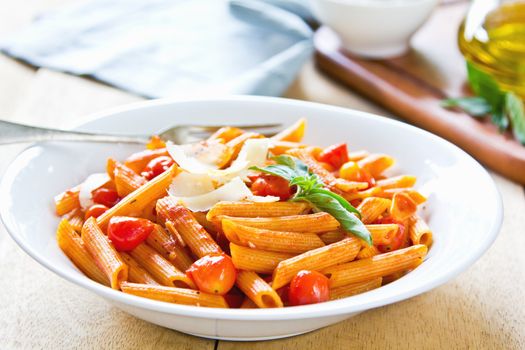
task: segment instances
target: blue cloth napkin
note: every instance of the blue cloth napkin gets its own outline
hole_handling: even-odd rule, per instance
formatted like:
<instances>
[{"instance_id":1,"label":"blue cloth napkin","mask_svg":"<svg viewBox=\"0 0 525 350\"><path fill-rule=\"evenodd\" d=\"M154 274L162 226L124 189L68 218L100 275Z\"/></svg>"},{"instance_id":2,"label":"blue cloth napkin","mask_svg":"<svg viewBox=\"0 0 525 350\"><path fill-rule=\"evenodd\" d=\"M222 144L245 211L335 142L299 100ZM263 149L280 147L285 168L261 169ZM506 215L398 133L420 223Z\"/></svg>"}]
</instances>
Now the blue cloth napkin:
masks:
<instances>
[{"instance_id":1,"label":"blue cloth napkin","mask_svg":"<svg viewBox=\"0 0 525 350\"><path fill-rule=\"evenodd\" d=\"M0 51L34 65L79 75L86 75L128 91L150 98L171 96L191 93L281 95L292 81L300 68L313 51L312 30L305 22L309 17L308 9L299 1L277 0L93 0L43 15L25 30L18 34L0 41Z\"/></svg>"}]
</instances>

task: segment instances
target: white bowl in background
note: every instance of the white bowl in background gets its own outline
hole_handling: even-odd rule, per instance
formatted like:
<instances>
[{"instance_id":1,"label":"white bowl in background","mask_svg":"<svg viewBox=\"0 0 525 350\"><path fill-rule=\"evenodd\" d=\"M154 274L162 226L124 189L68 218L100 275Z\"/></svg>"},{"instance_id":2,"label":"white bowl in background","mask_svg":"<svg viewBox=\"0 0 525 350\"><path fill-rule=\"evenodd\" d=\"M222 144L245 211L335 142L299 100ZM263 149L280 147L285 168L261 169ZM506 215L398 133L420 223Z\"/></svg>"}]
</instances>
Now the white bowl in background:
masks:
<instances>
[{"instance_id":1,"label":"white bowl in background","mask_svg":"<svg viewBox=\"0 0 525 350\"><path fill-rule=\"evenodd\" d=\"M345 49L357 55L369 58L386 58L400 56L408 50L411 37L430 15L439 0L310 0L312 11L317 19L331 28L339 35Z\"/></svg>"},{"instance_id":2,"label":"white bowl in background","mask_svg":"<svg viewBox=\"0 0 525 350\"><path fill-rule=\"evenodd\" d=\"M116 306L140 318L159 325L203 337L234 340L258 340L284 337L311 331L343 320L364 311L406 299L425 292L446 282L465 270L485 252L497 236L502 220L502 206L499 194L490 176L474 159L452 144L423 130L400 122L358 111L314 103L276 98L256 97L231 97L214 99L178 101L168 99L144 102L101 113L86 120L78 130L123 133L152 133L174 124L198 123L202 124L281 123L290 124L301 116L308 119L306 142L325 146L337 142L347 142L351 150L363 149L390 154L398 161L391 174L408 173L418 176L417 188L430 196L421 213L434 231L435 242L423 264L399 280L375 290L345 299L312 305L275 309L212 309L173 304L128 295L96 283L87 278L69 261L56 245L55 232L59 220L54 213L53 196L79 183L90 173L104 171L106 158L111 156L121 159L143 147L118 144L57 142L33 145L18 155L8 168L0 184L0 215L10 235L35 260L64 278L103 297Z\"/></svg>"}]
</instances>

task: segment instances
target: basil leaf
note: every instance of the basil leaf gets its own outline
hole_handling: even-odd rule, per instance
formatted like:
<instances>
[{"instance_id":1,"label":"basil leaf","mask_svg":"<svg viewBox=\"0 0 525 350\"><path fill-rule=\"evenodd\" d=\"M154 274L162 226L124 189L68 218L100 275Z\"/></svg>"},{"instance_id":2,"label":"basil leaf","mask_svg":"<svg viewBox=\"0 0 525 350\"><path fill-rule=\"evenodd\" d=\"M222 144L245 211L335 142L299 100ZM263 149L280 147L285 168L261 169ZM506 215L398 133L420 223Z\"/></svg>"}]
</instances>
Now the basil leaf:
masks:
<instances>
[{"instance_id":1,"label":"basil leaf","mask_svg":"<svg viewBox=\"0 0 525 350\"><path fill-rule=\"evenodd\" d=\"M314 192L295 198L294 201L300 200L304 200L310 203L318 210L326 212L332 215L337 220L338 220L344 230L351 233L367 242L370 245L372 245L372 238L370 233L365 226L356 216L351 213L334 197L325 193L319 192Z\"/></svg>"},{"instance_id":2,"label":"basil leaf","mask_svg":"<svg viewBox=\"0 0 525 350\"><path fill-rule=\"evenodd\" d=\"M308 168L302 161L294 157L286 155L281 155L279 156L273 157L272 159L276 161L278 164L287 166L295 170L299 176L307 176L311 173L309 173Z\"/></svg>"},{"instance_id":3,"label":"basil leaf","mask_svg":"<svg viewBox=\"0 0 525 350\"><path fill-rule=\"evenodd\" d=\"M491 76L478 68L471 62L467 61L467 67L468 79L471 87L474 93L478 96L483 98L491 105L493 113L498 111L502 109L504 98L504 94L500 89L495 79Z\"/></svg>"},{"instance_id":4,"label":"basil leaf","mask_svg":"<svg viewBox=\"0 0 525 350\"><path fill-rule=\"evenodd\" d=\"M265 173L278 176L283 178L289 181L290 182L294 180L297 176L297 173L292 169L286 166L278 165L270 165L263 168L257 167L258 166L253 166L248 169L252 170L256 170Z\"/></svg>"},{"instance_id":5,"label":"basil leaf","mask_svg":"<svg viewBox=\"0 0 525 350\"><path fill-rule=\"evenodd\" d=\"M357 215L358 218L361 218L361 213L344 198L337 194L325 189L314 189L310 192L313 193L323 193L331 196L335 199L348 211L353 213Z\"/></svg>"},{"instance_id":6,"label":"basil leaf","mask_svg":"<svg viewBox=\"0 0 525 350\"><path fill-rule=\"evenodd\" d=\"M499 131L502 132L506 130L509 126L509 119L502 109L492 113L491 116L491 122L498 127Z\"/></svg>"},{"instance_id":7,"label":"basil leaf","mask_svg":"<svg viewBox=\"0 0 525 350\"><path fill-rule=\"evenodd\" d=\"M483 117L492 111L492 107L484 98L480 97L461 97L459 98L452 98L446 99L441 101L441 106L446 108L457 107L461 109L470 115L476 117Z\"/></svg>"},{"instance_id":8,"label":"basil leaf","mask_svg":"<svg viewBox=\"0 0 525 350\"><path fill-rule=\"evenodd\" d=\"M506 117L507 115L512 125L512 130L515 137L521 144L525 145L525 110L523 102L518 96L511 92L507 92L505 95L505 99L504 110Z\"/></svg>"}]
</instances>

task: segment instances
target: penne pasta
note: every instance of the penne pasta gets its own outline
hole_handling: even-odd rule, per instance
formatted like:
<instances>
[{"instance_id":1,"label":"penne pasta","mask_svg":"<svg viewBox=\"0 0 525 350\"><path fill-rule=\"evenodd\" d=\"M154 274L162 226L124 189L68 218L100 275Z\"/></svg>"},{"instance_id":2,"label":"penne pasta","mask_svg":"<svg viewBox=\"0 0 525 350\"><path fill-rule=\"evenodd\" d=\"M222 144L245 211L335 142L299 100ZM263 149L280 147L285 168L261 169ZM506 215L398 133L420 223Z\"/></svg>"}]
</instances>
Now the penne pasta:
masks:
<instances>
[{"instance_id":1,"label":"penne pasta","mask_svg":"<svg viewBox=\"0 0 525 350\"><path fill-rule=\"evenodd\" d=\"M302 253L325 245L317 235L308 233L303 233L280 231L275 231L250 227L238 224L230 220L222 220L222 228L224 233L230 242L240 245L262 250L267 250L288 253Z\"/></svg>"},{"instance_id":2,"label":"penne pasta","mask_svg":"<svg viewBox=\"0 0 525 350\"><path fill-rule=\"evenodd\" d=\"M382 285L382 277L378 277L373 279L362 282L355 283L349 284L334 288L330 288L330 299L333 300L344 298L359 294L378 288Z\"/></svg>"},{"instance_id":3,"label":"penne pasta","mask_svg":"<svg viewBox=\"0 0 525 350\"><path fill-rule=\"evenodd\" d=\"M239 270L236 279L236 284L239 289L260 308L268 308L283 307L283 302L275 290L254 272Z\"/></svg>"},{"instance_id":4,"label":"penne pasta","mask_svg":"<svg viewBox=\"0 0 525 350\"><path fill-rule=\"evenodd\" d=\"M302 118L293 124L270 138L273 140L282 141L297 142L301 142L304 136L305 131L306 127L306 119Z\"/></svg>"},{"instance_id":5,"label":"penne pasta","mask_svg":"<svg viewBox=\"0 0 525 350\"><path fill-rule=\"evenodd\" d=\"M226 143L239 136L245 132L241 129L234 127L227 126L219 129L214 133L207 139L208 142L213 141L219 141L222 143Z\"/></svg>"},{"instance_id":6,"label":"penne pasta","mask_svg":"<svg viewBox=\"0 0 525 350\"><path fill-rule=\"evenodd\" d=\"M308 147L305 145L297 142L283 141L272 140L270 144L270 151L275 155L280 155L286 153L288 150L296 148L303 148Z\"/></svg>"},{"instance_id":7,"label":"penne pasta","mask_svg":"<svg viewBox=\"0 0 525 350\"><path fill-rule=\"evenodd\" d=\"M139 175L130 168L118 162L111 158L109 158L107 167L109 173L112 168L112 172L109 176L113 178L118 195L122 198L126 196L132 192L136 190L147 182L145 178Z\"/></svg>"},{"instance_id":8,"label":"penne pasta","mask_svg":"<svg viewBox=\"0 0 525 350\"><path fill-rule=\"evenodd\" d=\"M174 198L166 197L157 202L157 213L162 216L173 225L175 229L180 235L191 251L199 258L211 254L218 254L222 252L222 250L209 234L196 220L188 209L183 206L178 204Z\"/></svg>"},{"instance_id":9,"label":"penne pasta","mask_svg":"<svg viewBox=\"0 0 525 350\"><path fill-rule=\"evenodd\" d=\"M216 204L209 210L206 217L208 220L213 222L216 217L222 215L238 217L274 217L296 215L304 213L310 209L309 205L306 203L292 202L275 202L271 203L242 201L240 202L228 202L224 201Z\"/></svg>"},{"instance_id":10,"label":"penne pasta","mask_svg":"<svg viewBox=\"0 0 525 350\"><path fill-rule=\"evenodd\" d=\"M331 232L327 232L320 235L319 236L325 244L329 244L337 242L349 236L345 233L341 231L329 231Z\"/></svg>"},{"instance_id":11,"label":"penne pasta","mask_svg":"<svg viewBox=\"0 0 525 350\"><path fill-rule=\"evenodd\" d=\"M394 188L390 189L386 189L379 192L378 196L384 198L392 199L395 194L401 192L405 193L418 205L419 205L423 203L427 200L426 197L417 191L405 188Z\"/></svg>"},{"instance_id":12,"label":"penne pasta","mask_svg":"<svg viewBox=\"0 0 525 350\"><path fill-rule=\"evenodd\" d=\"M237 269L245 270L265 274L271 274L280 262L293 257L293 254L278 252L274 252L244 247L230 242L230 250L232 259L234 264Z\"/></svg>"},{"instance_id":13,"label":"penne pasta","mask_svg":"<svg viewBox=\"0 0 525 350\"><path fill-rule=\"evenodd\" d=\"M369 156L369 152L365 150L359 150L357 151L350 152L349 151L348 156L349 161L357 162L358 161L368 156Z\"/></svg>"},{"instance_id":14,"label":"penne pasta","mask_svg":"<svg viewBox=\"0 0 525 350\"><path fill-rule=\"evenodd\" d=\"M150 284L139 284L126 282L122 284L122 291L125 293L155 300L173 303L196 306L209 307L227 308L229 307L223 296L205 293L190 289L173 287L149 285Z\"/></svg>"},{"instance_id":15,"label":"penne pasta","mask_svg":"<svg viewBox=\"0 0 525 350\"><path fill-rule=\"evenodd\" d=\"M358 259L362 259L371 258L371 257L376 255L379 254L379 250L373 245L369 246L366 246L362 247L358 254L356 258Z\"/></svg>"},{"instance_id":16,"label":"penne pasta","mask_svg":"<svg viewBox=\"0 0 525 350\"><path fill-rule=\"evenodd\" d=\"M415 184L416 180L417 179L413 176L409 175L399 175L401 176L397 176L379 180L376 182L376 186L377 186L383 189L383 190L397 188L406 188L411 187Z\"/></svg>"},{"instance_id":17,"label":"penne pasta","mask_svg":"<svg viewBox=\"0 0 525 350\"><path fill-rule=\"evenodd\" d=\"M358 206L357 210L361 213L361 219L363 223L367 224L371 223L381 216L391 205L392 201L382 198L374 197L370 197L364 199L362 203Z\"/></svg>"},{"instance_id":18,"label":"penne pasta","mask_svg":"<svg viewBox=\"0 0 525 350\"><path fill-rule=\"evenodd\" d=\"M231 149L231 158L232 160L236 158L245 142L249 139L259 138L263 138L263 135L257 134L259 133L250 132L246 132L226 142L226 146Z\"/></svg>"},{"instance_id":19,"label":"penne pasta","mask_svg":"<svg viewBox=\"0 0 525 350\"><path fill-rule=\"evenodd\" d=\"M172 263L176 268L182 271L186 271L190 267L193 262L193 260L185 248L159 225L156 225L154 230L151 233L146 240L147 244L153 248L166 259Z\"/></svg>"},{"instance_id":20,"label":"penne pasta","mask_svg":"<svg viewBox=\"0 0 525 350\"><path fill-rule=\"evenodd\" d=\"M357 164L360 168L368 172L372 177L376 178L381 175L383 171L384 171L394 164L394 160L392 157L382 154L372 154L358 161Z\"/></svg>"},{"instance_id":21,"label":"penne pasta","mask_svg":"<svg viewBox=\"0 0 525 350\"><path fill-rule=\"evenodd\" d=\"M419 216L416 215L411 218L411 224L409 228L409 236L413 244L422 244L428 247L430 247L433 241L433 237L432 232L429 227L427 223Z\"/></svg>"},{"instance_id":22,"label":"penne pasta","mask_svg":"<svg viewBox=\"0 0 525 350\"><path fill-rule=\"evenodd\" d=\"M160 284L144 269L131 256L124 252L122 252L119 254L128 267L128 282L158 285Z\"/></svg>"},{"instance_id":23,"label":"penne pasta","mask_svg":"<svg viewBox=\"0 0 525 350\"><path fill-rule=\"evenodd\" d=\"M386 276L397 272L415 268L421 263L427 252L427 247L423 245L415 245L410 247L382 254L376 255L371 258L353 261L348 263L330 267L323 270L322 273L329 276L330 286L332 288L352 283L362 282L374 278Z\"/></svg>"},{"instance_id":24,"label":"penne pasta","mask_svg":"<svg viewBox=\"0 0 525 350\"><path fill-rule=\"evenodd\" d=\"M373 243L375 245L380 245L389 244L394 236L395 236L399 229L399 225L395 224L375 224L371 225L365 225L372 237Z\"/></svg>"},{"instance_id":25,"label":"penne pasta","mask_svg":"<svg viewBox=\"0 0 525 350\"><path fill-rule=\"evenodd\" d=\"M380 197L383 190L379 187L372 187L370 188L365 190L354 192L347 193L343 193L342 196L348 201L352 201L360 199L363 199L371 197Z\"/></svg>"},{"instance_id":26,"label":"penne pasta","mask_svg":"<svg viewBox=\"0 0 525 350\"><path fill-rule=\"evenodd\" d=\"M319 248L308 251L304 253L280 262L273 272L273 277L272 288L277 289L289 283L296 274L302 270L307 270L320 271L330 266L352 261L361 249L361 241L357 238L349 237L338 242Z\"/></svg>"},{"instance_id":27,"label":"penne pasta","mask_svg":"<svg viewBox=\"0 0 525 350\"><path fill-rule=\"evenodd\" d=\"M144 169L149 162L154 159L161 156L169 156L168 151L164 148L159 148L161 149L147 150L139 152L133 154L125 160L124 165L125 165L136 173L140 174Z\"/></svg>"},{"instance_id":28,"label":"penne pasta","mask_svg":"<svg viewBox=\"0 0 525 350\"><path fill-rule=\"evenodd\" d=\"M335 187L338 179L329 171L324 168L314 157L310 152L308 148L304 149L294 149L287 151L287 155L288 154L297 158L304 162L312 173L316 174L329 189L337 193L341 193L341 191ZM338 180L343 180L342 178Z\"/></svg>"},{"instance_id":29,"label":"penne pasta","mask_svg":"<svg viewBox=\"0 0 525 350\"><path fill-rule=\"evenodd\" d=\"M219 220L227 219L239 224L250 227L263 228L270 230L274 230L294 232L301 232L318 233L336 230L340 227L339 222L331 215L325 212L321 212L317 213L304 215L296 215L277 217L263 217L251 218L243 217L221 216L218 217Z\"/></svg>"},{"instance_id":30,"label":"penne pasta","mask_svg":"<svg viewBox=\"0 0 525 350\"><path fill-rule=\"evenodd\" d=\"M74 230L79 234L80 234L84 221L84 216L81 211L80 209L76 209L64 216L69 222L69 223Z\"/></svg>"},{"instance_id":31,"label":"penne pasta","mask_svg":"<svg viewBox=\"0 0 525 350\"><path fill-rule=\"evenodd\" d=\"M54 197L55 207L55 211L58 216L61 216L74 210L80 208L79 195L80 188L77 186L58 195Z\"/></svg>"},{"instance_id":32,"label":"penne pasta","mask_svg":"<svg viewBox=\"0 0 525 350\"><path fill-rule=\"evenodd\" d=\"M177 269L172 264L153 249L143 242L129 253L135 260L159 282L163 285L168 286L184 287L195 288L193 281L184 273Z\"/></svg>"},{"instance_id":33,"label":"penne pasta","mask_svg":"<svg viewBox=\"0 0 525 350\"><path fill-rule=\"evenodd\" d=\"M64 253L73 263L80 270L89 278L99 283L109 286L109 280L105 273L98 267L90 254L87 250L81 238L66 219L61 220L57 229L56 236L59 247Z\"/></svg>"},{"instance_id":34,"label":"penne pasta","mask_svg":"<svg viewBox=\"0 0 525 350\"><path fill-rule=\"evenodd\" d=\"M102 228L100 229L105 230L111 217L125 215L131 216L134 214L139 213L151 202L165 195L167 189L171 183L172 179L178 171L177 165L174 165L166 171L145 184L124 198L118 203L103 214L97 218L97 224Z\"/></svg>"},{"instance_id":35,"label":"penne pasta","mask_svg":"<svg viewBox=\"0 0 525 350\"><path fill-rule=\"evenodd\" d=\"M111 288L119 290L121 282L127 280L128 274L128 267L123 261L118 253L109 241L97 224L95 218L89 218L84 224L82 229L81 236L87 250L93 258L95 263L106 275L110 282Z\"/></svg>"},{"instance_id":36,"label":"penne pasta","mask_svg":"<svg viewBox=\"0 0 525 350\"><path fill-rule=\"evenodd\" d=\"M390 211L391 215L394 219L399 221L403 221L411 216L415 213L417 209L417 205L411 198L408 194L402 192L394 194L391 204Z\"/></svg>"}]
</instances>

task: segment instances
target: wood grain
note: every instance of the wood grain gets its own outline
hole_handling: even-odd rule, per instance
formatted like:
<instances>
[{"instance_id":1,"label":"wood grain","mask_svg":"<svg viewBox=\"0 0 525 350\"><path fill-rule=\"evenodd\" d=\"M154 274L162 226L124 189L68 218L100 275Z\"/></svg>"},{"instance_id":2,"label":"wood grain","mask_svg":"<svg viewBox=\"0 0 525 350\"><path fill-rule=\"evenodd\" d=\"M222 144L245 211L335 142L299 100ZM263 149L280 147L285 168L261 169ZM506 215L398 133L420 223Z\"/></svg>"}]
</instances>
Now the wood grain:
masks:
<instances>
[{"instance_id":1,"label":"wood grain","mask_svg":"<svg viewBox=\"0 0 525 350\"><path fill-rule=\"evenodd\" d=\"M416 36L412 50L405 56L387 60L366 60L355 57L344 51L336 34L327 27L323 27L317 31L315 38L316 54L316 62L322 71L345 84L411 123L437 134L458 145L487 166L515 181L525 184L525 147L515 140L509 132L502 134L487 120L481 122L461 112L448 110L441 107L440 102L443 98L461 96L465 95L465 63L456 46L457 29L466 9L467 3L461 2L440 7L435 13L431 20Z\"/></svg>"},{"instance_id":2,"label":"wood grain","mask_svg":"<svg viewBox=\"0 0 525 350\"><path fill-rule=\"evenodd\" d=\"M525 349L525 343L525 273L522 268L525 264L525 238L523 234L525 203L523 188L499 176L493 175L505 203L505 220L500 236L488 252L474 266L454 280L428 293L400 303L370 311L333 326L301 336L276 341L247 343L219 342L189 336L144 322L126 314L83 289L61 279L31 259L7 236L4 227L0 226L0 349L213 349L217 345L218 349L448 349ZM62 127L70 126L83 115L139 99L92 81L45 70L34 70L0 55L0 109L15 120ZM384 115L382 108L334 83L318 72L310 61L287 92L287 97L303 99L355 108ZM28 1L0 0L0 33L8 22L10 28L23 25L34 13L68 0L34 0ZM2 146L1 150L0 169L2 174L9 161L25 146Z\"/></svg>"}]
</instances>

